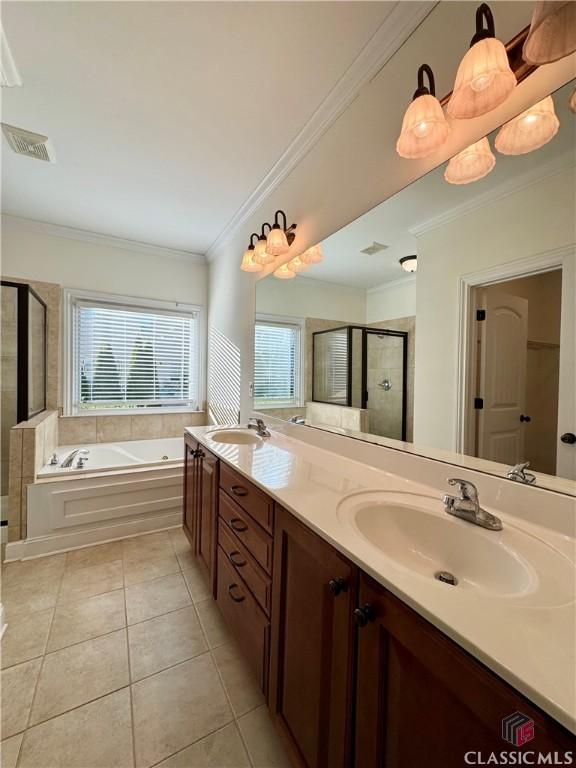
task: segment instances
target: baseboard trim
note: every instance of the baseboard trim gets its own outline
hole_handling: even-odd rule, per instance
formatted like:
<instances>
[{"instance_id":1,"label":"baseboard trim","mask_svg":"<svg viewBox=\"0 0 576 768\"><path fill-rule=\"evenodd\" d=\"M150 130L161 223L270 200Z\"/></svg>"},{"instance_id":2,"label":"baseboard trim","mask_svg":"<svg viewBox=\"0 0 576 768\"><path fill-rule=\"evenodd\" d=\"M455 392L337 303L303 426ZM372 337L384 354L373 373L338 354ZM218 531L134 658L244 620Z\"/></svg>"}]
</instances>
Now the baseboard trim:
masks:
<instances>
[{"instance_id":1,"label":"baseboard trim","mask_svg":"<svg viewBox=\"0 0 576 768\"><path fill-rule=\"evenodd\" d=\"M182 523L182 512L172 512L164 515L110 525L67 533L60 533L12 542L6 544L5 562L30 559L47 555L54 554L110 542L140 534L144 534L179 527Z\"/></svg>"}]
</instances>

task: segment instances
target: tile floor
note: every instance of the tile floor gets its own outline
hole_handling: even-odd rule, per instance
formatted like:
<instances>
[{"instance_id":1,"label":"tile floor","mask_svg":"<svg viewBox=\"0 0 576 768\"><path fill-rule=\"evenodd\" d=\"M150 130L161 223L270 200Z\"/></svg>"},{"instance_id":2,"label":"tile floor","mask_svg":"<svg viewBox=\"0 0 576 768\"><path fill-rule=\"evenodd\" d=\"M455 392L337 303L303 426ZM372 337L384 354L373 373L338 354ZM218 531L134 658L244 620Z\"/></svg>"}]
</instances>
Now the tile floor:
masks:
<instances>
[{"instance_id":1,"label":"tile floor","mask_svg":"<svg viewBox=\"0 0 576 768\"><path fill-rule=\"evenodd\" d=\"M269 720L263 697L234 644L192 556L188 541L181 530L171 530L28 561L7 564L2 567L2 599L8 624L1 646L2 720L1 764L2 768L271 768L289 766Z\"/></svg>"}]
</instances>

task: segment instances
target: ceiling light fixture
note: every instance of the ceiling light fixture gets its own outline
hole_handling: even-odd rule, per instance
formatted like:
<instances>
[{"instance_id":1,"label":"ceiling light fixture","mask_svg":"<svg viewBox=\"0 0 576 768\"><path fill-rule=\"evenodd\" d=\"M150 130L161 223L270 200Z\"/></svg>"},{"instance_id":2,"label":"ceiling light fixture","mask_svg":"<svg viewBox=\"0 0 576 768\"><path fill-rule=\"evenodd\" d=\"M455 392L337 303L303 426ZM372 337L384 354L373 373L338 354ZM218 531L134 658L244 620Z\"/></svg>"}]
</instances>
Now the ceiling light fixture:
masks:
<instances>
[{"instance_id":1,"label":"ceiling light fixture","mask_svg":"<svg viewBox=\"0 0 576 768\"><path fill-rule=\"evenodd\" d=\"M495 158L492 152L487 138L485 137L479 141L471 145L450 159L444 174L445 180L452 184L467 184L478 180L484 177L494 168L495 162Z\"/></svg>"},{"instance_id":2,"label":"ceiling light fixture","mask_svg":"<svg viewBox=\"0 0 576 768\"><path fill-rule=\"evenodd\" d=\"M534 65L541 65L557 61L576 51L576 3L570 0L540 0L536 3L533 13L529 33L524 43L522 54L525 61Z\"/></svg>"},{"instance_id":3,"label":"ceiling light fixture","mask_svg":"<svg viewBox=\"0 0 576 768\"><path fill-rule=\"evenodd\" d=\"M559 121L555 113L552 96L550 95L502 126L495 139L495 147L501 154L510 155L520 155L528 153L545 145L557 134L559 127Z\"/></svg>"},{"instance_id":4,"label":"ceiling light fixture","mask_svg":"<svg viewBox=\"0 0 576 768\"><path fill-rule=\"evenodd\" d=\"M460 119L477 117L493 110L505 101L517 84L516 77L510 67L506 50L502 42L495 37L495 27L492 12L487 4L483 3L476 9L476 32L471 41L470 48L461 61L458 70L453 91L447 109L448 117Z\"/></svg>"},{"instance_id":5,"label":"ceiling light fixture","mask_svg":"<svg viewBox=\"0 0 576 768\"><path fill-rule=\"evenodd\" d=\"M266 226L270 228L269 224L265 223L262 227L261 233L258 237L258 240L255 246L253 260L257 263L263 265L267 265L271 263L275 260L274 256L267 253L267 238L264 231Z\"/></svg>"},{"instance_id":6,"label":"ceiling light fixture","mask_svg":"<svg viewBox=\"0 0 576 768\"><path fill-rule=\"evenodd\" d=\"M410 273L414 273L417 272L417 255L411 255L403 257L398 261L404 270Z\"/></svg>"},{"instance_id":7,"label":"ceiling light fixture","mask_svg":"<svg viewBox=\"0 0 576 768\"><path fill-rule=\"evenodd\" d=\"M295 237L293 231L297 224L292 224L288 229L286 215L283 210L278 210L275 214L274 223L267 237L267 253L275 257L285 255L288 251ZM280 226L279 217L283 217L283 227Z\"/></svg>"},{"instance_id":8,"label":"ceiling light fixture","mask_svg":"<svg viewBox=\"0 0 576 768\"><path fill-rule=\"evenodd\" d=\"M283 264L277 269L273 273L275 278L282 279L291 279L296 276L295 272L290 269L288 264Z\"/></svg>"},{"instance_id":9,"label":"ceiling light fixture","mask_svg":"<svg viewBox=\"0 0 576 768\"><path fill-rule=\"evenodd\" d=\"M300 259L306 264L316 264L322 262L324 259L323 250L321 245L317 244L309 248L302 254L301 253Z\"/></svg>"},{"instance_id":10,"label":"ceiling light fixture","mask_svg":"<svg viewBox=\"0 0 576 768\"><path fill-rule=\"evenodd\" d=\"M426 64L422 64L418 70L418 88L414 93L413 98L404 115L401 132L396 145L397 153L402 157L410 159L427 157L439 148L446 140L450 130L440 103L435 94L435 83L432 69ZM424 84L424 74L428 80L428 88Z\"/></svg>"},{"instance_id":11,"label":"ceiling light fixture","mask_svg":"<svg viewBox=\"0 0 576 768\"><path fill-rule=\"evenodd\" d=\"M254 261L254 255L255 247L252 240L259 237L257 233L253 233L251 236L249 245L243 256L241 264L241 270L248 272L259 272L263 270L263 264Z\"/></svg>"}]
</instances>

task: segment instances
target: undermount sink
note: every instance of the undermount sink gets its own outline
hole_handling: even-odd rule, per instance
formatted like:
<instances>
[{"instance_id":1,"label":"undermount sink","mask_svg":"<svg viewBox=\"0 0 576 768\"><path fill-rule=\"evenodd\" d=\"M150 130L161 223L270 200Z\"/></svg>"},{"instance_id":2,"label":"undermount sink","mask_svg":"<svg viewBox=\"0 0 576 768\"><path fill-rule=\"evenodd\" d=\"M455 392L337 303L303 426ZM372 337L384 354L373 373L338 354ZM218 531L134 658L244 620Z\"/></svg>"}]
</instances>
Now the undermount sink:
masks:
<instances>
[{"instance_id":1,"label":"undermount sink","mask_svg":"<svg viewBox=\"0 0 576 768\"><path fill-rule=\"evenodd\" d=\"M262 438L257 435L256 433L246 429L223 429L208 433L208 437L214 442L221 443L243 445L254 445L262 442Z\"/></svg>"},{"instance_id":2,"label":"undermount sink","mask_svg":"<svg viewBox=\"0 0 576 768\"><path fill-rule=\"evenodd\" d=\"M438 579L439 588L473 591L495 597L526 601L531 605L542 607L558 606L573 602L575 598L574 565L561 553L540 539L505 522L503 531L489 531L445 514L441 500L429 496L399 492L363 492L346 497L338 507L339 520L356 531L363 539L399 566L428 579Z\"/></svg>"}]
</instances>

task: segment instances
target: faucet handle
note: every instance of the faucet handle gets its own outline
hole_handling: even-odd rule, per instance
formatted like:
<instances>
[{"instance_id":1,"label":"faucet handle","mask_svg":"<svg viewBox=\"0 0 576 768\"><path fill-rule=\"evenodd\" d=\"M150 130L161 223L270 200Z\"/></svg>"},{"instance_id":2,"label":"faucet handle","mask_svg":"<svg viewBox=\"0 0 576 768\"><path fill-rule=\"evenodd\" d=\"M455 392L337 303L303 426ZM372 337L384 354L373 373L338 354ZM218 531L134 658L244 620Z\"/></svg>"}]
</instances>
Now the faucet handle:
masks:
<instances>
[{"instance_id":1,"label":"faucet handle","mask_svg":"<svg viewBox=\"0 0 576 768\"><path fill-rule=\"evenodd\" d=\"M476 486L471 482L466 480L455 478L449 478L447 481L450 486L458 486L462 499L478 502L478 491Z\"/></svg>"}]
</instances>

